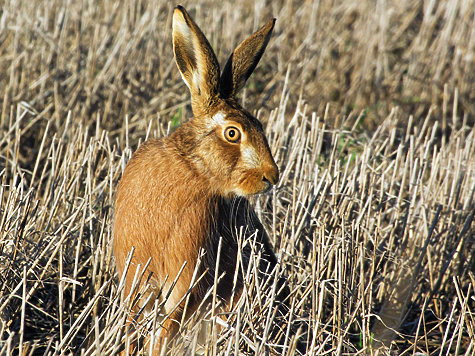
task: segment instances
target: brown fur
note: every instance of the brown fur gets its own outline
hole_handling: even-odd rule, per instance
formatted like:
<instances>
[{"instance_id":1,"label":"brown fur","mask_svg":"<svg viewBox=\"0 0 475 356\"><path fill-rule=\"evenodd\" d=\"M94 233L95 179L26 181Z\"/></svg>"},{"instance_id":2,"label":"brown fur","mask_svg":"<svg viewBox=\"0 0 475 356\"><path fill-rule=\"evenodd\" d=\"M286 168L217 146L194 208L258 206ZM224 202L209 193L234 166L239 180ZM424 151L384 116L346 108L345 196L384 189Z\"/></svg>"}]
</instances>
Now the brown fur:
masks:
<instances>
[{"instance_id":1,"label":"brown fur","mask_svg":"<svg viewBox=\"0 0 475 356\"><path fill-rule=\"evenodd\" d=\"M222 248L218 274L225 273L217 288L218 297L227 305L233 292L240 296L242 289L242 270L238 276L237 289L233 291L233 279L237 261L237 232L243 226L245 238L257 233L257 240L262 247L261 278L276 265L276 259L262 225L245 197L266 191L278 181L278 170L272 156L260 122L237 104L233 96L241 88L261 57L270 36L274 21L270 22L238 47L231 57L240 58L237 66L230 65L224 77L219 78L219 68L215 55L201 31L182 7L177 7L174 14L173 37L176 62L190 90L195 118L181 126L167 138L147 141L135 152L125 170L117 192L114 223L114 251L119 274L123 273L127 253L136 247L126 282L126 292L130 291L136 266L145 264L151 258L147 272L152 272L151 284L158 290L167 279L164 290L165 294L185 261L186 265L164 308L167 314L188 291L200 250L204 248L205 254L200 273L208 272L191 294L187 314L195 311L214 281L218 241L222 236ZM163 324L165 330L159 338L172 337L176 334L183 310L183 304ZM225 129L231 127L240 131L240 142L229 142L224 135ZM242 252L245 266L251 252L248 247ZM225 92L220 92L220 88L227 88Z\"/></svg>"}]
</instances>

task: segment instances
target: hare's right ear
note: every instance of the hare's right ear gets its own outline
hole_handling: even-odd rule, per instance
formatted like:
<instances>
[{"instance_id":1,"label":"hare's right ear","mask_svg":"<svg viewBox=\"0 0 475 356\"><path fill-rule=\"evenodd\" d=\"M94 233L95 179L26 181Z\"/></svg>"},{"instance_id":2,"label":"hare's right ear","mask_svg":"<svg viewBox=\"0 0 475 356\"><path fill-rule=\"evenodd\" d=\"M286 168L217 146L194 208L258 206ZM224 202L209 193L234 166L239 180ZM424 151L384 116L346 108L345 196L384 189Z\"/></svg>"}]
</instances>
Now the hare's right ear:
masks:
<instances>
[{"instance_id":1,"label":"hare's right ear","mask_svg":"<svg viewBox=\"0 0 475 356\"><path fill-rule=\"evenodd\" d=\"M208 104L212 98L218 95L219 77L219 65L216 57L208 41L202 32L186 11L182 6L177 6L174 11L173 18L173 45L176 63L181 74L191 93L192 99L192 106L196 117L198 113L206 109Z\"/></svg>"}]
</instances>

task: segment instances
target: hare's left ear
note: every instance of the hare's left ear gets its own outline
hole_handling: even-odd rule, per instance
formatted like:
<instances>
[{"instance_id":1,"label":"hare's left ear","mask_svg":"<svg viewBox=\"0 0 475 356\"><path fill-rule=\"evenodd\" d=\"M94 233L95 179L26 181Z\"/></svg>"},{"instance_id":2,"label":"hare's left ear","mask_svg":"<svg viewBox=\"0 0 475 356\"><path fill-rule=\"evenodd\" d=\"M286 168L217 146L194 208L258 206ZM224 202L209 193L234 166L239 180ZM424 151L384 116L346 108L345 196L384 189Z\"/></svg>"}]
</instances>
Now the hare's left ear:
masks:
<instances>
[{"instance_id":1,"label":"hare's left ear","mask_svg":"<svg viewBox=\"0 0 475 356\"><path fill-rule=\"evenodd\" d=\"M272 19L264 26L240 44L234 51L229 58L222 72L220 80L220 95L224 98L234 97L245 84L247 80L254 70L263 54L268 43L275 23L275 19Z\"/></svg>"}]
</instances>

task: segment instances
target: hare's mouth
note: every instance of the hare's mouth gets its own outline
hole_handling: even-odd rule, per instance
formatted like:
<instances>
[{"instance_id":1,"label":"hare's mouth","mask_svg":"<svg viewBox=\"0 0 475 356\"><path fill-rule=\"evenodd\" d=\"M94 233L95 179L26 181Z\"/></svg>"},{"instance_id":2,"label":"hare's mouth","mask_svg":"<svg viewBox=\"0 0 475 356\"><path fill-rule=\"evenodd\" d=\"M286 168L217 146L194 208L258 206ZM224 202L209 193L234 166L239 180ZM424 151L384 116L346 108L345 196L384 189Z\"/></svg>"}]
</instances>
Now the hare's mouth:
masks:
<instances>
[{"instance_id":1,"label":"hare's mouth","mask_svg":"<svg viewBox=\"0 0 475 356\"><path fill-rule=\"evenodd\" d=\"M272 190L273 186L274 185L265 179L263 179L262 183L263 183L261 187L257 189L256 189L250 194L249 195L263 194L267 194L268 193Z\"/></svg>"},{"instance_id":2,"label":"hare's mouth","mask_svg":"<svg viewBox=\"0 0 475 356\"><path fill-rule=\"evenodd\" d=\"M263 181L266 185L266 186L262 192L259 194L265 194L271 191L273 186L273 185L264 175L263 180Z\"/></svg>"},{"instance_id":3,"label":"hare's mouth","mask_svg":"<svg viewBox=\"0 0 475 356\"><path fill-rule=\"evenodd\" d=\"M248 186L250 185L240 185L231 190L231 193L237 195L237 196L246 197L259 194L265 194L271 191L271 190L273 186L270 182L266 182L262 181L259 185L259 186L254 185Z\"/></svg>"}]
</instances>

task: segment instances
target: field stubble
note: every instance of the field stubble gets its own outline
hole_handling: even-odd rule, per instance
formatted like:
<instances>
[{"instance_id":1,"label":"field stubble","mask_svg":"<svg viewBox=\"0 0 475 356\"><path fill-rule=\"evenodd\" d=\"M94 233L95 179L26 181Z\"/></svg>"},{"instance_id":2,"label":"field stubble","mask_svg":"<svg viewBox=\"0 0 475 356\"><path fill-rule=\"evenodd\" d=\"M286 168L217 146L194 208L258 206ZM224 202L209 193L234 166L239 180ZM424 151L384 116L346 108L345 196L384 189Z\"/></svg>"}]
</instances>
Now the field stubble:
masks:
<instances>
[{"instance_id":1,"label":"field stubble","mask_svg":"<svg viewBox=\"0 0 475 356\"><path fill-rule=\"evenodd\" d=\"M474 348L473 294L475 257L473 221L475 182L473 111L472 29L468 24L475 7L469 2L377 2L372 12L370 3L280 2L235 5L210 1L199 6L187 5L215 48L221 61L244 37L270 16L278 17L276 32L258 69L241 100L264 121L272 150L282 176L272 194L255 198L254 204L282 261L277 272L286 276L292 291L287 325L280 331L284 349L271 339L273 286L259 286L251 267L246 278L246 296L228 318L208 314L209 325L191 321L181 328L185 339L176 339L170 354L191 354L200 347L196 337L201 326L210 329L207 354L265 353L293 354L297 335L303 340L309 354L335 353L426 354L473 354ZM1 101L0 174L0 355L111 354L134 337L124 335L124 320L133 302L121 293L123 285L115 274L111 245L111 222L115 189L128 158L144 138L165 136L173 125L190 116L188 93L173 63L169 2L129 1L73 4L54 0L47 2L9 2L0 9L0 94ZM140 333L157 324L153 314L136 328Z\"/></svg>"}]
</instances>

